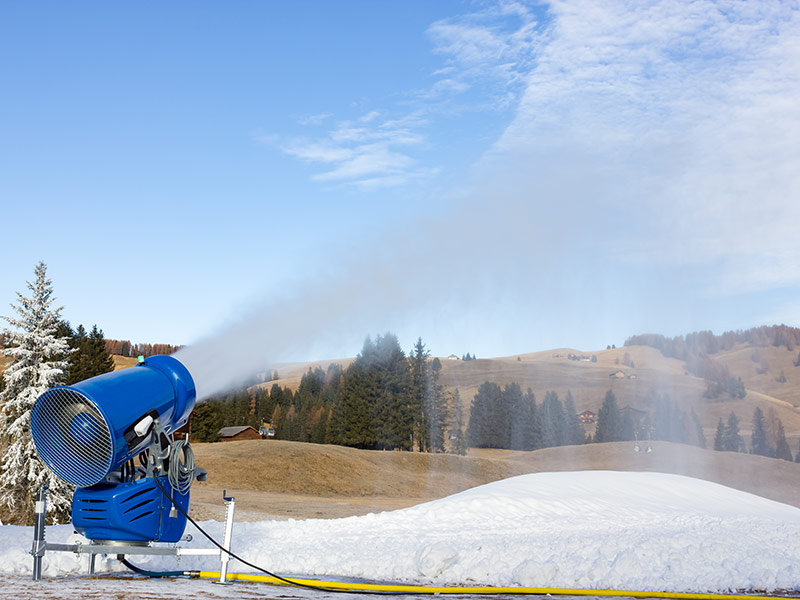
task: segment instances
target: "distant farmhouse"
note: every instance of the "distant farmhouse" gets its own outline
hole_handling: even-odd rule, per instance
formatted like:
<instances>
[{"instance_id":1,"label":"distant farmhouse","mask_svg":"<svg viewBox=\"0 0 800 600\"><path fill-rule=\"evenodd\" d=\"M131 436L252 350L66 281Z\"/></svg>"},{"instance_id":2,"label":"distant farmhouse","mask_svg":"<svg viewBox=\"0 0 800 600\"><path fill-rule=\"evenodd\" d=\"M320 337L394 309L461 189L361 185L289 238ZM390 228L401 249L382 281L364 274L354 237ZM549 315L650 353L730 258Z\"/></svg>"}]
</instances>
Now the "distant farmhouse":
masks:
<instances>
[{"instance_id":1,"label":"distant farmhouse","mask_svg":"<svg viewBox=\"0 0 800 600\"><path fill-rule=\"evenodd\" d=\"M609 374L609 378L616 379L624 379L626 378L626 374L622 370L618 370Z\"/></svg>"},{"instance_id":2,"label":"distant farmhouse","mask_svg":"<svg viewBox=\"0 0 800 600\"><path fill-rule=\"evenodd\" d=\"M224 427L217 432L220 437L220 441L235 441L257 439L263 439L260 433L252 427L248 426L233 426L231 427Z\"/></svg>"},{"instance_id":3,"label":"distant farmhouse","mask_svg":"<svg viewBox=\"0 0 800 600\"><path fill-rule=\"evenodd\" d=\"M620 412L620 416L624 418L628 414L629 414L633 423L637 424L644 418L648 415L647 411L639 410L628 405L618 411Z\"/></svg>"},{"instance_id":4,"label":"distant farmhouse","mask_svg":"<svg viewBox=\"0 0 800 600\"><path fill-rule=\"evenodd\" d=\"M593 412L589 410L585 410L577 415L578 418L581 423L587 424L596 423L597 415Z\"/></svg>"}]
</instances>

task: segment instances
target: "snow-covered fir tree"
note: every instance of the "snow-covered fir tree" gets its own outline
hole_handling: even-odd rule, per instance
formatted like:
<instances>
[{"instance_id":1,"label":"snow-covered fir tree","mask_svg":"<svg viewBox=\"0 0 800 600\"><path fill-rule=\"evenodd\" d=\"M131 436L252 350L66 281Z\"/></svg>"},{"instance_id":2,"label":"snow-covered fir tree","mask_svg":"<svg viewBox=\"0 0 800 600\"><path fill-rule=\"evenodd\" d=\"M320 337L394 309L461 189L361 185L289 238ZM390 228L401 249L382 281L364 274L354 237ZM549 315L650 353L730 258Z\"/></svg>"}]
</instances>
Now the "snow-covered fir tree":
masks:
<instances>
[{"instance_id":1,"label":"snow-covered fir tree","mask_svg":"<svg viewBox=\"0 0 800 600\"><path fill-rule=\"evenodd\" d=\"M52 308L54 300L51 280L46 277L46 263L40 262L35 268L36 281L27 284L31 294L30 298L18 292L18 305L11 304L17 317L3 317L13 328L3 330L10 337L10 345L3 353L12 360L3 373L5 386L0 395L0 447L4 449L0 469L0 506L9 518L20 524L32 524L36 491L43 485L48 485L48 514L58 521L69 521L72 488L47 468L37 455L30 430L31 411L37 398L49 388L62 382L67 364L66 358L70 350L66 339L56 336L61 308Z\"/></svg>"}]
</instances>

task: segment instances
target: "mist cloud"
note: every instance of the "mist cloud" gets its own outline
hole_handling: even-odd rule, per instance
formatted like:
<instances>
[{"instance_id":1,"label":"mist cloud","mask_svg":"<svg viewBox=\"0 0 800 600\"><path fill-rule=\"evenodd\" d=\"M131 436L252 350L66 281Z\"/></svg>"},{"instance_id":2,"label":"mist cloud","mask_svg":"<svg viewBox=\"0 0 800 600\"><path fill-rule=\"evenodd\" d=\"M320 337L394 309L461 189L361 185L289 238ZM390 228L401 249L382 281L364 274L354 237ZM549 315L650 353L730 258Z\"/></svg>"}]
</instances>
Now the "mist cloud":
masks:
<instances>
[{"instance_id":1,"label":"mist cloud","mask_svg":"<svg viewBox=\"0 0 800 600\"><path fill-rule=\"evenodd\" d=\"M738 310L740 295L800 284L800 104L800 12L778 3L670 2L550 2L544 18L520 3L499 3L496 8L433 24L429 32L436 44L434 51L449 56L437 81L453 82L446 93L460 95L476 81L476 66L491 66L507 93L491 97L511 99L516 108L508 125L458 189L446 190L429 213L353 240L350 255L329 257L326 276L311 278L253 305L246 315L178 354L196 377L202 398L282 361L319 356L356 345L364 336L389 330L436 340L444 329L450 342L523 351L581 342L597 348L632 333L655 329L673 335L699 321L707 329L722 312L721 301L742 321L764 315ZM338 121L324 137L286 151L304 160L317 160L330 169L315 178L357 182L396 176L389 184L402 186L410 172L439 166L418 164L412 153L436 119L431 105L398 124L378 110L354 122ZM514 17L514 27L498 27L496 18ZM435 84L419 101L435 103ZM470 348L438 348L440 355Z\"/></svg>"}]
</instances>

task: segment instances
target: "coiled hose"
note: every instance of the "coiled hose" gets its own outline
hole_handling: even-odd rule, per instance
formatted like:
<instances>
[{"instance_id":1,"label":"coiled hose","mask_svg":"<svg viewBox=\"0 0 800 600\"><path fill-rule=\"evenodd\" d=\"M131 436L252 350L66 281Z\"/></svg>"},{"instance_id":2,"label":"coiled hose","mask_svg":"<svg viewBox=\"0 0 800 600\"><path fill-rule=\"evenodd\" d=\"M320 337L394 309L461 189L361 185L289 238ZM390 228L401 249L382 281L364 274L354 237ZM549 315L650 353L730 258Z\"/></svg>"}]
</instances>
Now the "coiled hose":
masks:
<instances>
[{"instance_id":1,"label":"coiled hose","mask_svg":"<svg viewBox=\"0 0 800 600\"><path fill-rule=\"evenodd\" d=\"M195 460L193 451L187 440L175 440L171 446L167 475L171 487L181 494L187 493L193 483L195 470Z\"/></svg>"}]
</instances>

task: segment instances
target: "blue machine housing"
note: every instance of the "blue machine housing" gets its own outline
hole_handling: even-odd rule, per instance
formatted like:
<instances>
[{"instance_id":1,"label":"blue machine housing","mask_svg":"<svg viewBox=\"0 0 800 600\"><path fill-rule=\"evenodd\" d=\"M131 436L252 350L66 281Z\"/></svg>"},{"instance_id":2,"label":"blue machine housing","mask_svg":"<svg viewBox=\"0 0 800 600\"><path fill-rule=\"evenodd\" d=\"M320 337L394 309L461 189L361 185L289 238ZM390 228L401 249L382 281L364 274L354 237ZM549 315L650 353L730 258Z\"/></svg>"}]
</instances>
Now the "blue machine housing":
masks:
<instances>
[{"instance_id":1,"label":"blue machine housing","mask_svg":"<svg viewBox=\"0 0 800 600\"><path fill-rule=\"evenodd\" d=\"M172 503L157 486L153 478L146 478L131 482L116 484L101 484L76 490L73 497L72 519L75 530L91 540L107 540L137 542L158 541L172 543L178 542L183 534L187 520L181 512L176 510L171 513ZM158 481L161 486L184 511L188 511L189 492L181 493L171 488L167 476L159 476Z\"/></svg>"},{"instance_id":2,"label":"blue machine housing","mask_svg":"<svg viewBox=\"0 0 800 600\"><path fill-rule=\"evenodd\" d=\"M147 416L157 419L162 430L168 434L185 424L195 404L196 394L194 381L184 365L170 356L156 355L133 367L97 376L72 385L52 388L38 398L31 415L31 431L37 451L44 462L62 479L79 487L87 487L102 482L107 474L146 449L151 440L150 434L138 436L134 431L134 426Z\"/></svg>"}]
</instances>

